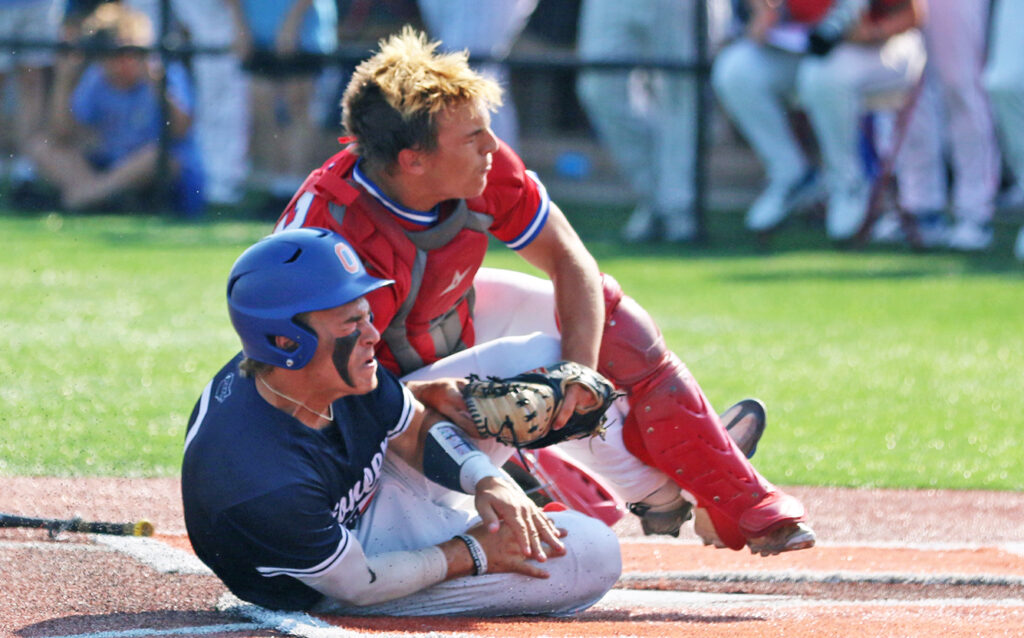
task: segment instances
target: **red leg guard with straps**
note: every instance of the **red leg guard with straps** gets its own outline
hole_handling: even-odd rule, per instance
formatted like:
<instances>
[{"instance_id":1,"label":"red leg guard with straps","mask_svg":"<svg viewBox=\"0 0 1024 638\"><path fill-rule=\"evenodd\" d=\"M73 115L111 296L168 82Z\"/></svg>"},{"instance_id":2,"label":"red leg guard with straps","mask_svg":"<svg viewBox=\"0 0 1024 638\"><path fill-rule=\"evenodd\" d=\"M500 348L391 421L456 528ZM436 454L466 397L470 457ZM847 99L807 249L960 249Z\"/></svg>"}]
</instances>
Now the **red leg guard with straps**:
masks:
<instances>
[{"instance_id":1,"label":"red leg guard with straps","mask_svg":"<svg viewBox=\"0 0 1024 638\"><path fill-rule=\"evenodd\" d=\"M599 355L598 370L629 395L630 412L624 424L623 437L628 450L646 463L663 471L697 500L697 506L707 510L718 537L728 547L741 550L749 539L763 536L782 526L804 520L804 508L797 499L782 492L759 474L727 434L696 381L681 360L666 347L663 337L651 317L636 301L625 295L613 277L604 274L606 322Z\"/></svg>"}]
</instances>

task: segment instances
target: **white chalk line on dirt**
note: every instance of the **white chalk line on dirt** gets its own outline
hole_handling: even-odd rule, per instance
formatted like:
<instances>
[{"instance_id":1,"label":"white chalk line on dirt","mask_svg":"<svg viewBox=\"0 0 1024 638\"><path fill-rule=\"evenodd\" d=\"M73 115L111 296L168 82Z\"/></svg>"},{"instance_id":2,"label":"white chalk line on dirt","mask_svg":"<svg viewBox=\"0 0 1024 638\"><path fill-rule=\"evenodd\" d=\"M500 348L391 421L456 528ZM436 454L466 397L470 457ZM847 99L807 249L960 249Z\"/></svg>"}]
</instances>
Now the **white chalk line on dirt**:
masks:
<instances>
[{"instance_id":1,"label":"white chalk line on dirt","mask_svg":"<svg viewBox=\"0 0 1024 638\"><path fill-rule=\"evenodd\" d=\"M663 581L680 580L710 582L751 582L835 584L857 584L928 585L977 586L1024 586L1024 577L1020 576L985 574L916 574L896 572L819 571L800 569L763 571L742 570L736 571L666 571L624 574L618 582L618 586L628 587L632 585Z\"/></svg>"},{"instance_id":2,"label":"white chalk line on dirt","mask_svg":"<svg viewBox=\"0 0 1024 638\"><path fill-rule=\"evenodd\" d=\"M905 608L1024 607L1024 599L984 600L960 598L910 601L891 600L847 601L810 600L791 596L709 594L705 593L621 590L614 590L591 609L595 611L622 609L673 610L719 608L751 608L838 607ZM226 593L217 604L217 609L223 613L247 618L252 622L160 629L140 629L86 633L60 636L49 636L44 638L133 638L143 636L199 635L248 631L270 630L301 638L474 638L478 635L454 631L409 632L365 632L341 627L302 612L283 612L270 610L241 601L232 595ZM615 638L631 638L631 635L623 634ZM542 635L535 638L547 638Z\"/></svg>"},{"instance_id":3,"label":"white chalk line on dirt","mask_svg":"<svg viewBox=\"0 0 1024 638\"><path fill-rule=\"evenodd\" d=\"M927 551L975 551L981 549L996 549L1024 555L1024 542L917 542L885 541L839 541L835 542L819 539L814 546L818 549L889 549ZM704 546L700 539L680 539L663 536L651 536L647 537L626 537L620 538L620 543L624 545L645 545L652 544L657 545Z\"/></svg>"},{"instance_id":4,"label":"white chalk line on dirt","mask_svg":"<svg viewBox=\"0 0 1024 638\"><path fill-rule=\"evenodd\" d=\"M217 604L217 609L223 613L241 616L260 624L265 628L301 638L479 638L472 634L444 631L423 633L401 632L364 632L337 626L303 612L284 612L271 610L244 602L230 594L225 594Z\"/></svg>"},{"instance_id":5,"label":"white chalk line on dirt","mask_svg":"<svg viewBox=\"0 0 1024 638\"><path fill-rule=\"evenodd\" d=\"M191 574L211 575L212 571L197 557L192 553L176 548L156 539L133 537L107 536L96 535L96 542L128 555L162 573Z\"/></svg>"},{"instance_id":6,"label":"white chalk line on dirt","mask_svg":"<svg viewBox=\"0 0 1024 638\"><path fill-rule=\"evenodd\" d=\"M865 607L890 608L940 607L957 607L986 608L1001 607L1024 608L1024 599L1010 598L998 599L964 598L918 599L912 600L898 599L846 600L811 598L799 596L735 594L716 594L697 592L681 592L626 589L613 589L591 609L666 610L725 608L733 609L744 608L768 609L773 608Z\"/></svg>"},{"instance_id":7,"label":"white chalk line on dirt","mask_svg":"<svg viewBox=\"0 0 1024 638\"><path fill-rule=\"evenodd\" d=\"M599 611L613 609L639 609L658 610L750 608L872 607L885 608L957 607L1024 607L1024 599L976 599L960 598L911 600L836 601L786 596L628 589L630 585L636 585L667 579L684 579L722 582L732 580L786 582L862 582L883 583L1024 585L1024 577L950 574L914 575L894 573L818 572L782 570L771 572L678 572L626 574L618 586L592 609ZM364 632L343 628L302 612L277 612L243 602L227 594L216 606L222 612L247 619L251 623L196 626L162 630L146 629L100 632L53 638L131 638L144 635L208 634L221 632L271 630L302 638L475 638L463 632L396 633ZM97 544L57 542L0 542L0 549L18 547L56 551L107 551L123 553L162 573L211 573L192 553L168 545L154 538L92 536Z\"/></svg>"},{"instance_id":8,"label":"white chalk line on dirt","mask_svg":"<svg viewBox=\"0 0 1024 638\"><path fill-rule=\"evenodd\" d=\"M230 624L195 626L189 626L166 629L145 629L117 630L66 635L62 636L47 636L44 638L131 638L145 636L203 635L208 634L266 630L264 626L254 623L234 623Z\"/></svg>"},{"instance_id":9,"label":"white chalk line on dirt","mask_svg":"<svg viewBox=\"0 0 1024 638\"><path fill-rule=\"evenodd\" d=\"M957 598L922 600L892 600L844 601L809 599L791 596L716 594L684 592L613 590L593 607L591 611L614 610L668 610L677 612L689 610L736 609L856 608L900 608L904 609L927 608L1024 608L1024 599L989 599ZM334 625L322 619L300 612L277 612L243 602L228 594L221 599L217 609L223 612L241 616L262 624L265 628L301 638L477 638L478 634L453 631L409 632L405 631L392 633L364 632ZM630 638L630 634L621 634L615 638ZM535 638L547 638L542 635Z\"/></svg>"},{"instance_id":10,"label":"white chalk line on dirt","mask_svg":"<svg viewBox=\"0 0 1024 638\"><path fill-rule=\"evenodd\" d=\"M707 582L762 582L836 584L862 583L883 584L975 586L1024 586L1024 576L992 574L933 573L927 574L900 572L863 572L850 570L820 571L801 569L780 570L738 570L734 571L682 570L625 573L619 581L620 588L666 580L683 580ZM66 551L102 551L101 547L125 554L161 573L212 575L212 571L192 553L173 547L156 539L97 535L93 537L98 545L54 542L14 542L0 543L0 547L29 547L35 549Z\"/></svg>"}]
</instances>

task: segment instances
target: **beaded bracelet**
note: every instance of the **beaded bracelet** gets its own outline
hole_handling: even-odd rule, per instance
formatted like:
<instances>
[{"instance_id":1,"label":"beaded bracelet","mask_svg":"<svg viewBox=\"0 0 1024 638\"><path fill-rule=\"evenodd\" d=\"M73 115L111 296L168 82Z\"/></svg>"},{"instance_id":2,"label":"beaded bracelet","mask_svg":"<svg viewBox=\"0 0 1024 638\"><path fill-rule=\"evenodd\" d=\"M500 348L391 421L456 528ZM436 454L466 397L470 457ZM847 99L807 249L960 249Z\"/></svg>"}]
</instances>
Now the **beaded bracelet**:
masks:
<instances>
[{"instance_id":1,"label":"beaded bracelet","mask_svg":"<svg viewBox=\"0 0 1024 638\"><path fill-rule=\"evenodd\" d=\"M467 534L462 534L454 536L464 542L470 554L474 567L474 576L482 575L487 572L487 560L485 552L477 539Z\"/></svg>"}]
</instances>

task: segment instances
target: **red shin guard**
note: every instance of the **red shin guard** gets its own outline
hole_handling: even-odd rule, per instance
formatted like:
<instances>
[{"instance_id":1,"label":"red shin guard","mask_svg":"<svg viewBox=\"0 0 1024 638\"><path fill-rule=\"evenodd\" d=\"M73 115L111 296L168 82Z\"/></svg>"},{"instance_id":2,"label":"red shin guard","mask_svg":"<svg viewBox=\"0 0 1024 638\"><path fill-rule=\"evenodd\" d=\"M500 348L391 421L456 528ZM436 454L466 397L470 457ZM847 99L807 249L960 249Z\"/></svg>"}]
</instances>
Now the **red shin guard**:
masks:
<instances>
[{"instance_id":1,"label":"red shin guard","mask_svg":"<svg viewBox=\"0 0 1024 638\"><path fill-rule=\"evenodd\" d=\"M804 508L796 499L780 491L757 472L727 434L696 381L681 360L665 346L664 340L653 320L635 301L624 295L615 280L605 275L606 324L599 357L598 370L629 395L630 412L624 424L623 437L628 450L646 463L660 469L697 500L697 506L707 510L720 540L731 549L742 549L748 539L766 535L783 525L803 520Z\"/></svg>"}]
</instances>

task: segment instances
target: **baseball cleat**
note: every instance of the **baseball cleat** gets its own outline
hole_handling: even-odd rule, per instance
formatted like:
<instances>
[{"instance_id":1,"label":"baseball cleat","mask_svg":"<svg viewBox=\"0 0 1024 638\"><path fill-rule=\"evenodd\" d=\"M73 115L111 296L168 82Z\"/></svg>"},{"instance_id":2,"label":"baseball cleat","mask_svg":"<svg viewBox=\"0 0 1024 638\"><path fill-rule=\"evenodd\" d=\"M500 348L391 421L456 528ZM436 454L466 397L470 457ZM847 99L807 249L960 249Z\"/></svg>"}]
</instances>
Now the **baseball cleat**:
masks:
<instances>
[{"instance_id":1,"label":"baseball cleat","mask_svg":"<svg viewBox=\"0 0 1024 638\"><path fill-rule=\"evenodd\" d=\"M769 556L791 551L795 551L814 547L816 540L815 533L806 523L796 522L784 526L765 536L749 539L748 546L752 554L759 554L763 556Z\"/></svg>"},{"instance_id":2,"label":"baseball cleat","mask_svg":"<svg viewBox=\"0 0 1024 638\"><path fill-rule=\"evenodd\" d=\"M823 196L823 183L816 169L808 169L804 174L792 181L775 181L770 183L754 202L746 214L745 223L747 229L759 233L769 232L776 229L794 211L807 208Z\"/></svg>"},{"instance_id":3,"label":"baseball cleat","mask_svg":"<svg viewBox=\"0 0 1024 638\"><path fill-rule=\"evenodd\" d=\"M750 398L739 401L720 415L721 423L735 443L749 460L755 453L766 426L766 413L764 405L757 399Z\"/></svg>"}]
</instances>

